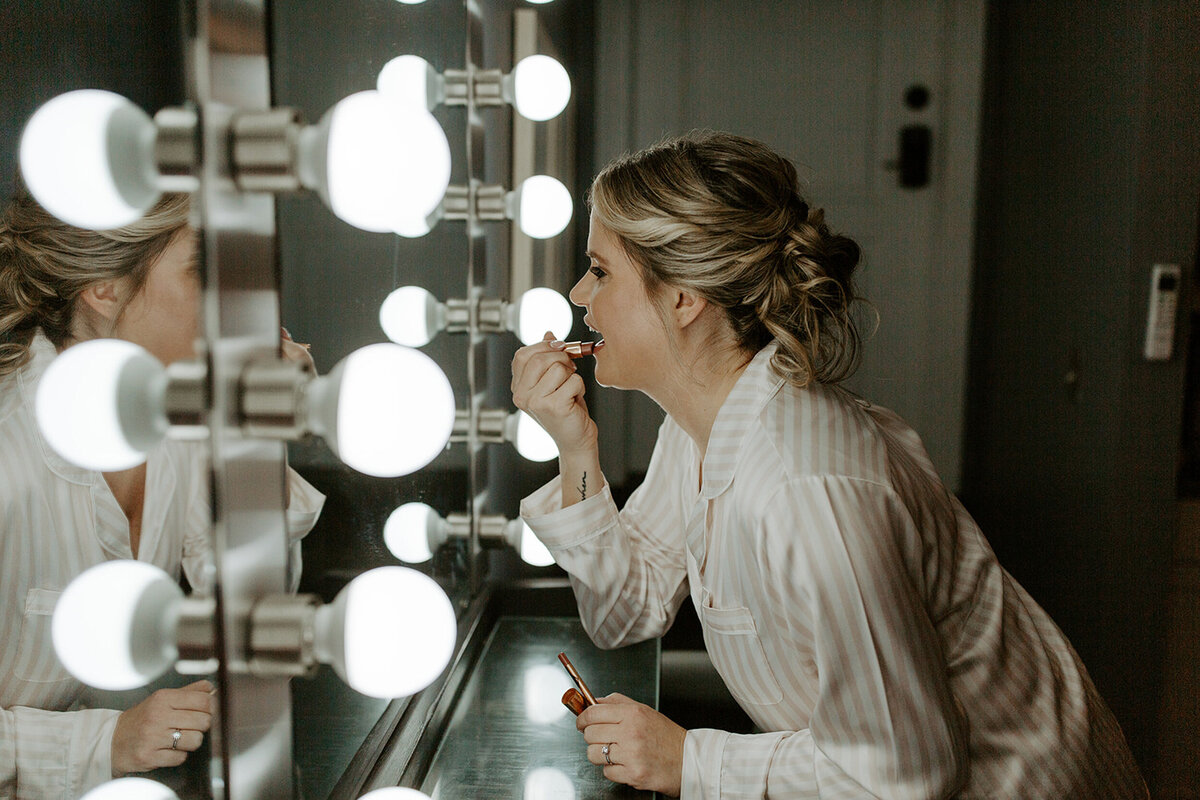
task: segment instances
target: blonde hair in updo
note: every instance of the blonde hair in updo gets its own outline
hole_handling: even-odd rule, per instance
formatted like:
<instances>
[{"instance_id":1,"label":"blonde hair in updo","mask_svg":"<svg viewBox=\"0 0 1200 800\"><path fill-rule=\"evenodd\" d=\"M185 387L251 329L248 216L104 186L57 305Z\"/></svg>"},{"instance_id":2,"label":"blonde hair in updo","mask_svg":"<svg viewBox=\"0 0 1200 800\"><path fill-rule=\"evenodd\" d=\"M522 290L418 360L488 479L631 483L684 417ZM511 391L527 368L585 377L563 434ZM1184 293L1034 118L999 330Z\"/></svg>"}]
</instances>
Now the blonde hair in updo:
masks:
<instances>
[{"instance_id":1,"label":"blonde hair in updo","mask_svg":"<svg viewBox=\"0 0 1200 800\"><path fill-rule=\"evenodd\" d=\"M593 181L589 198L596 220L618 237L628 256L640 267L648 292L667 286L691 291L724 310L739 347L752 355L775 338L779 345L771 365L782 377L801 387L812 381L834 384L850 376L859 364L861 338L851 312L857 298L851 279L860 257L860 247L851 239L830 231L821 209L810 209L799 193L795 165L759 141L724 133L695 131L611 162Z\"/></svg>"},{"instance_id":2,"label":"blonde hair in updo","mask_svg":"<svg viewBox=\"0 0 1200 800\"><path fill-rule=\"evenodd\" d=\"M19 369L28 361L30 344L39 327L56 347L62 348L72 336L77 299L87 287L100 282L127 278L126 304L141 290L152 265L189 221L189 199L187 195L166 195L141 219L125 227L101 232L77 228L58 220L37 203L19 181L13 199L0 215L0 379Z\"/></svg>"}]
</instances>

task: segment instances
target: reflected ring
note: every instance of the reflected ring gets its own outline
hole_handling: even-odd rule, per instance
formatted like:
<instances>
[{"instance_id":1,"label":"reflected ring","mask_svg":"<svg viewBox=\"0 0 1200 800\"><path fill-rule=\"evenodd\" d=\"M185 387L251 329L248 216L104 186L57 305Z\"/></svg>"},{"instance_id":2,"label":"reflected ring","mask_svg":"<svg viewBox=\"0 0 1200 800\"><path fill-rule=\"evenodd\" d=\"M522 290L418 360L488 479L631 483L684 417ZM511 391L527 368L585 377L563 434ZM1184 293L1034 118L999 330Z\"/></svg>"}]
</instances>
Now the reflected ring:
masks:
<instances>
[{"instance_id":1,"label":"reflected ring","mask_svg":"<svg viewBox=\"0 0 1200 800\"><path fill-rule=\"evenodd\" d=\"M603 746L601 751L607 765L614 765L614 763L611 759L610 754L611 743L603 745Z\"/></svg>"},{"instance_id":2,"label":"reflected ring","mask_svg":"<svg viewBox=\"0 0 1200 800\"><path fill-rule=\"evenodd\" d=\"M174 750L178 749L178 745L183 733L180 731L182 730L176 729L172 731L171 736L172 741L170 747L170 749Z\"/></svg>"}]
</instances>

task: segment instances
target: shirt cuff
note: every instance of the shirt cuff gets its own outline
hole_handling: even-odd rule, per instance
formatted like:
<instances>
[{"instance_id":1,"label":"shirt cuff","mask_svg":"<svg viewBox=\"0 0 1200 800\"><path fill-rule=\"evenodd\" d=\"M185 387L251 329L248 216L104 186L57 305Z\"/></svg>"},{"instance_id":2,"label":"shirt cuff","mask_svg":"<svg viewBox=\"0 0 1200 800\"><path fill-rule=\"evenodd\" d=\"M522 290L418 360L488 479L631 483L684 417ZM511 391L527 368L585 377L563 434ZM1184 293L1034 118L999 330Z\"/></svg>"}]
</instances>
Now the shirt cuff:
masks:
<instances>
[{"instance_id":1,"label":"shirt cuff","mask_svg":"<svg viewBox=\"0 0 1200 800\"><path fill-rule=\"evenodd\" d=\"M716 800L721 797L721 772L725 745L731 735L727 732L710 729L693 729L687 731L685 736L680 800Z\"/></svg>"},{"instance_id":2,"label":"shirt cuff","mask_svg":"<svg viewBox=\"0 0 1200 800\"><path fill-rule=\"evenodd\" d=\"M574 547L604 533L618 519L618 512L607 482L599 493L564 508L561 504L561 476L558 476L520 502L520 515L541 541L551 550Z\"/></svg>"},{"instance_id":3,"label":"shirt cuff","mask_svg":"<svg viewBox=\"0 0 1200 800\"><path fill-rule=\"evenodd\" d=\"M315 525L325 502L325 496L293 469L289 467L287 471L290 499L285 515L286 525L289 538L294 541L303 538Z\"/></svg>"},{"instance_id":4,"label":"shirt cuff","mask_svg":"<svg viewBox=\"0 0 1200 800\"><path fill-rule=\"evenodd\" d=\"M76 712L75 723L68 760L71 773L68 782L74 790L71 796L79 797L92 788L114 779L112 764L112 741L116 725L121 712L109 709L91 709Z\"/></svg>"}]
</instances>

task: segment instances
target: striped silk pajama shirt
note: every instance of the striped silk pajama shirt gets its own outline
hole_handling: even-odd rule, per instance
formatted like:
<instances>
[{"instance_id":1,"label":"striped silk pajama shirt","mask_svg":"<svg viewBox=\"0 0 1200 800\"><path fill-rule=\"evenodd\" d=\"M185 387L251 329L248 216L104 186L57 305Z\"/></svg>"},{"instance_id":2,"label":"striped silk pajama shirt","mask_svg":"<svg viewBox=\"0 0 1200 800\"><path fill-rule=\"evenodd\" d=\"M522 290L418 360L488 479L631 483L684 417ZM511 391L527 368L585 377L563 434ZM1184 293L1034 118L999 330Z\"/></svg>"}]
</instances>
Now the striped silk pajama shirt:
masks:
<instances>
[{"instance_id":1,"label":"striped silk pajama shirt","mask_svg":"<svg viewBox=\"0 0 1200 800\"><path fill-rule=\"evenodd\" d=\"M111 741L119 710L82 708L90 691L66 672L55 657L50 635L50 621L56 599L72 578L88 568L109 560L133 558L128 521L100 472L78 468L58 456L42 438L33 413L37 383L56 351L40 333L33 342L31 362L0 381L0 639L0 799L77 800L88 788L111 779ZM207 586L210 555L207 445L166 440L149 453L138 560L158 566L177 580L183 570L193 587ZM285 518L292 542L293 586L299 577L300 538L314 526L325 497L290 469L291 503Z\"/></svg>"},{"instance_id":2,"label":"striped silk pajama shirt","mask_svg":"<svg viewBox=\"0 0 1200 800\"><path fill-rule=\"evenodd\" d=\"M682 798L1008 798L1057 800L1147 797L1146 789L1119 728L1063 633L998 563L976 524L939 480L916 434L894 414L829 386L793 387L769 369L774 343L750 362L716 416L702 467L696 445L669 416L660 430L646 478L619 513L608 490L563 509L559 477L524 500L521 514L570 576L584 626L599 647L618 647L664 634L689 591L702 624L707 653L734 697L762 732L742 736L712 729L690 729L685 737Z\"/></svg>"}]
</instances>

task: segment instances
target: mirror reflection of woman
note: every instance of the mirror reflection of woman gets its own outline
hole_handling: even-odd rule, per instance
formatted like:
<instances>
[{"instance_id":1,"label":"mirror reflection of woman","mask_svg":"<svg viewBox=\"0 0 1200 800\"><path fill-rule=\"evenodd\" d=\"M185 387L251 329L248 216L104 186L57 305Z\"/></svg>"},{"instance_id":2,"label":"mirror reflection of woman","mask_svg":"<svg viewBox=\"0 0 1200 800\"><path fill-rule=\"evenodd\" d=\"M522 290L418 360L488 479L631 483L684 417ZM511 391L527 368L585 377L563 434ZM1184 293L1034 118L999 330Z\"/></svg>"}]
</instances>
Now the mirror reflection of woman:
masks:
<instances>
[{"instance_id":1,"label":"mirror reflection of woman","mask_svg":"<svg viewBox=\"0 0 1200 800\"><path fill-rule=\"evenodd\" d=\"M156 691L125 710L83 707L89 692L57 662L50 637L50 619L58 595L75 576L96 564L119 558L149 562L200 591L208 587L211 565L207 445L166 439L136 468L103 474L71 465L52 450L40 434L33 412L38 381L55 354L78 342L99 337L121 338L140 345L165 364L193 357L198 328L200 279L196 232L189 225L189 200L183 195L167 196L140 220L122 229L93 233L55 220L20 187L0 220L0 642L0 796L77 799L87 789L118 776L179 765L201 745L211 723L212 685L206 680ZM315 525L324 497L289 468L287 521L293 588L299 577L299 539ZM306 349L284 337L285 356L312 364Z\"/></svg>"},{"instance_id":2,"label":"mirror reflection of woman","mask_svg":"<svg viewBox=\"0 0 1200 800\"><path fill-rule=\"evenodd\" d=\"M998 798L1089 800L1147 797L1146 788L1115 720L1062 632L999 564L975 522L941 482L915 432L894 414L838 388L856 364L859 342L852 311L859 246L834 232L798 193L795 166L759 142L724 134L693 134L615 161L593 181L588 267L570 295L605 342L594 350L597 383L644 392L666 411L645 480L618 511L600 469L598 437L575 366L554 338L520 349L513 360L513 398L556 439L561 475L523 501L521 514L570 576L584 626L599 647L616 647L663 635L689 593L699 614L708 653L729 690L757 727L746 736L713 729L685 730L652 708L614 693L577 716L590 760L614 781L681 797Z\"/></svg>"}]
</instances>

